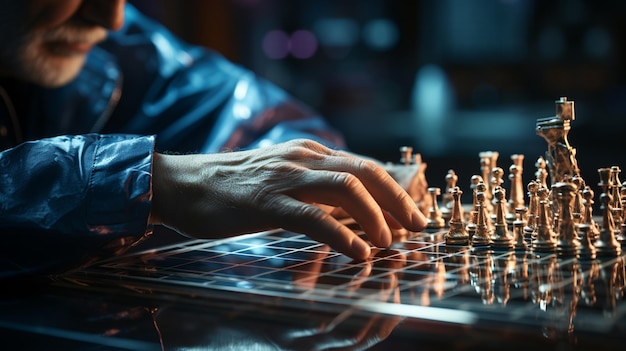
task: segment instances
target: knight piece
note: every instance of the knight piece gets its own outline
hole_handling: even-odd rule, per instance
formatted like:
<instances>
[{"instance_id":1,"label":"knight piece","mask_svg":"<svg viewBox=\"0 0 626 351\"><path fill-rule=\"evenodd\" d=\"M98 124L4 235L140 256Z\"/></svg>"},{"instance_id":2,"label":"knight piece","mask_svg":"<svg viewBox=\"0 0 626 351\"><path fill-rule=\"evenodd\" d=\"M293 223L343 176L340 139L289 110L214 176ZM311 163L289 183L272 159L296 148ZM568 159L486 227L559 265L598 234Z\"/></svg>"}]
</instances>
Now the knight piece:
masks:
<instances>
[{"instance_id":1,"label":"knight piece","mask_svg":"<svg viewBox=\"0 0 626 351\"><path fill-rule=\"evenodd\" d=\"M567 138L570 128L571 130L570 122L575 119L574 105L574 101L568 101L566 97L562 97L555 102L556 108L556 116L537 119L536 124L536 133L544 138L548 144L548 149L546 153L546 162L548 167L551 183L552 184L565 181L576 175L581 175L576 158L576 149L571 147Z\"/></svg>"}]
</instances>

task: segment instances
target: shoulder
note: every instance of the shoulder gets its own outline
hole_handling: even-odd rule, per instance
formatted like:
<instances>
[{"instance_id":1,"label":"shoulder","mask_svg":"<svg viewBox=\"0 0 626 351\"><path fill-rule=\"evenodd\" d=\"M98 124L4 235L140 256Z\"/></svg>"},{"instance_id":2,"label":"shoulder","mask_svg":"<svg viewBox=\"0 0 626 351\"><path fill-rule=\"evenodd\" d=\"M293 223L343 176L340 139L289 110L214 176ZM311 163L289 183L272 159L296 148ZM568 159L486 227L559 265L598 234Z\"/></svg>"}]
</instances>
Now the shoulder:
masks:
<instances>
[{"instance_id":1,"label":"shoulder","mask_svg":"<svg viewBox=\"0 0 626 351\"><path fill-rule=\"evenodd\" d=\"M118 31L110 33L108 39L99 47L114 56L121 66L130 65L135 69L140 68L157 71L162 75L166 76L201 62L204 64L211 63L223 70L223 66L235 66L218 53L202 46L190 44L181 39L160 23L143 14L131 5L126 5L125 24L123 28Z\"/></svg>"}]
</instances>

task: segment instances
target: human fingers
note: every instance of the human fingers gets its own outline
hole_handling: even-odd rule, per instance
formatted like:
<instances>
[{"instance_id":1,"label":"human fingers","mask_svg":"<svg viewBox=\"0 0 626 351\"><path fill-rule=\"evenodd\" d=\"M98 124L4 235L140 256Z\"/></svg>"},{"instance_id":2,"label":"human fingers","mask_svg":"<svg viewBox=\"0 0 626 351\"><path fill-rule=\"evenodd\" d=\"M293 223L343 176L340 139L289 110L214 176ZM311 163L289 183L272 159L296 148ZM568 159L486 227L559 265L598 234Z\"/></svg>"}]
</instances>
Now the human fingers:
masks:
<instances>
[{"instance_id":1,"label":"human fingers","mask_svg":"<svg viewBox=\"0 0 626 351\"><path fill-rule=\"evenodd\" d=\"M369 257L371 250L370 245L357 235L350 229L333 217L333 216L314 205L302 202L289 196L284 195L271 198L266 205L268 210L281 218L280 222L283 229L304 234L317 241L327 244L337 251L357 260L363 260Z\"/></svg>"},{"instance_id":2,"label":"human fingers","mask_svg":"<svg viewBox=\"0 0 626 351\"><path fill-rule=\"evenodd\" d=\"M424 229L426 225L426 219L413 200L403 188L377 163L373 161L359 158L343 152L336 151L327 157L310 162L310 167L316 169L325 169L338 172L345 172L356 176L375 200L379 206L387 211L394 216L394 218L406 228L413 231L420 231Z\"/></svg>"},{"instance_id":3,"label":"human fingers","mask_svg":"<svg viewBox=\"0 0 626 351\"><path fill-rule=\"evenodd\" d=\"M334 150L309 140L294 140L281 145L280 156L285 160L306 168L314 170L322 170L352 174L365 186L370 196L373 196L378 205L387 211L401 224L406 228L413 231L422 231L426 225L426 219L408 193L390 176L381 163L369 158L343 151ZM349 214L354 216L354 212Z\"/></svg>"},{"instance_id":4,"label":"human fingers","mask_svg":"<svg viewBox=\"0 0 626 351\"><path fill-rule=\"evenodd\" d=\"M382 210L377 203L358 178L352 174L344 172L320 171L312 171L308 170L299 179L300 185L287 192L287 194L307 203L323 203L343 208L361 227L373 244L379 247L388 247L391 243L392 235Z\"/></svg>"}]
</instances>

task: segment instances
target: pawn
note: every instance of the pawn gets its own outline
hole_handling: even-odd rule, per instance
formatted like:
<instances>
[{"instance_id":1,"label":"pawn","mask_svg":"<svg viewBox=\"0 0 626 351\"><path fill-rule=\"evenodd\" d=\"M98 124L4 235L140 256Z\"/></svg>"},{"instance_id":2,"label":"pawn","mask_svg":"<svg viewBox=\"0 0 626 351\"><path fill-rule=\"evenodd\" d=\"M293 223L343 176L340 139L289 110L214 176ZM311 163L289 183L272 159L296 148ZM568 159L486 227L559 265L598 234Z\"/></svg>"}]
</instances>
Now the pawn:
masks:
<instances>
[{"instance_id":1,"label":"pawn","mask_svg":"<svg viewBox=\"0 0 626 351\"><path fill-rule=\"evenodd\" d=\"M432 229L442 229L445 225L445 221L439 208L437 200L437 196L441 194L441 188L431 187L427 189L431 197L431 201L432 203L430 207L429 214L427 221L427 228Z\"/></svg>"},{"instance_id":2,"label":"pawn","mask_svg":"<svg viewBox=\"0 0 626 351\"><path fill-rule=\"evenodd\" d=\"M469 235L463 222L463 211L461 201L462 192L458 186L456 186L449 190L452 197L452 203L451 218L449 222L450 230L443 236L447 245L469 245Z\"/></svg>"},{"instance_id":3,"label":"pawn","mask_svg":"<svg viewBox=\"0 0 626 351\"><path fill-rule=\"evenodd\" d=\"M582 223L577 226L577 233L581 243L577 250L577 254L581 260L594 260L596 257L596 249L591 240L591 226L586 223Z\"/></svg>"},{"instance_id":4,"label":"pawn","mask_svg":"<svg viewBox=\"0 0 626 351\"><path fill-rule=\"evenodd\" d=\"M495 220L495 190L497 187L501 187L504 182L503 178L504 176L504 172L502 168L498 167L494 167L491 171L490 186L490 193L487 193L489 201L487 205L488 211L493 214L492 219ZM505 209L505 216L506 214L506 207Z\"/></svg>"},{"instance_id":5,"label":"pawn","mask_svg":"<svg viewBox=\"0 0 626 351\"><path fill-rule=\"evenodd\" d=\"M549 207L549 203L548 199L549 195L547 188L540 188L538 192L539 201L538 212L536 227L537 232L536 237L532 242L532 250L536 252L554 252L556 249L556 243L554 231L552 229L551 220L548 215Z\"/></svg>"},{"instance_id":6,"label":"pawn","mask_svg":"<svg viewBox=\"0 0 626 351\"><path fill-rule=\"evenodd\" d=\"M496 188L501 186L504 182L503 178L504 176L504 172L502 168L498 167L494 167L491 171L491 175L490 182L491 187L492 195L495 195L495 190Z\"/></svg>"},{"instance_id":7,"label":"pawn","mask_svg":"<svg viewBox=\"0 0 626 351\"><path fill-rule=\"evenodd\" d=\"M472 246L476 249L485 249L490 247L492 241L491 238L491 230L487 222L487 212L485 206L486 199L485 192L480 191L476 193L477 200L476 219L475 223L476 227L475 232L471 240Z\"/></svg>"},{"instance_id":8,"label":"pawn","mask_svg":"<svg viewBox=\"0 0 626 351\"><path fill-rule=\"evenodd\" d=\"M578 175L572 176L572 183L575 185L577 190L574 195L574 200L572 208L572 213L574 220L575 224L578 224L582 222L584 209L584 199L582 195L582 192L585 186L585 182L584 182L583 178Z\"/></svg>"},{"instance_id":9,"label":"pawn","mask_svg":"<svg viewBox=\"0 0 626 351\"><path fill-rule=\"evenodd\" d=\"M479 183L484 183L483 178L479 175L472 175L471 180L470 189L472 193L472 203L471 210L469 214L469 218L468 222L471 223L475 223L475 212L477 200L476 199L477 187Z\"/></svg>"},{"instance_id":10,"label":"pawn","mask_svg":"<svg viewBox=\"0 0 626 351\"><path fill-rule=\"evenodd\" d=\"M589 186L585 186L582 192L583 200L583 206L584 210L582 219L581 223L589 225L589 231L588 235L591 242L595 242L599 237L600 233L598 225L593 218L593 206L595 202L593 201L594 194L593 190Z\"/></svg>"},{"instance_id":11,"label":"pawn","mask_svg":"<svg viewBox=\"0 0 626 351\"><path fill-rule=\"evenodd\" d=\"M399 148L400 154L400 163L406 166L407 166L411 165L413 156L413 148L409 146L403 146Z\"/></svg>"},{"instance_id":12,"label":"pawn","mask_svg":"<svg viewBox=\"0 0 626 351\"><path fill-rule=\"evenodd\" d=\"M505 193L505 189L500 186L494 187L495 224L495 228L492 235L492 247L495 249L512 249L514 246L514 241L508 230L508 225L505 218L505 208L506 204Z\"/></svg>"},{"instance_id":13,"label":"pawn","mask_svg":"<svg viewBox=\"0 0 626 351\"><path fill-rule=\"evenodd\" d=\"M547 166L546 162L544 158L540 156L536 161L535 164L536 169L535 176L536 181L538 182L540 186L548 188L547 187L547 179L548 175Z\"/></svg>"},{"instance_id":14,"label":"pawn","mask_svg":"<svg viewBox=\"0 0 626 351\"><path fill-rule=\"evenodd\" d=\"M521 207L525 207L524 198L524 186L522 177L523 171L523 165L524 155L518 154L510 156L513 163L509 168L510 192L508 203L508 213L511 225L515 218L515 209Z\"/></svg>"},{"instance_id":15,"label":"pawn","mask_svg":"<svg viewBox=\"0 0 626 351\"><path fill-rule=\"evenodd\" d=\"M621 224L620 237L616 238L622 247L626 246L626 185L622 185L621 189L620 190L620 198L622 213L622 217L623 219Z\"/></svg>"},{"instance_id":16,"label":"pawn","mask_svg":"<svg viewBox=\"0 0 626 351\"><path fill-rule=\"evenodd\" d=\"M620 166L612 166L609 173L610 175L610 193L612 197L611 207L614 208L618 207L621 208L620 197L620 189L622 184L619 175L621 172Z\"/></svg>"},{"instance_id":17,"label":"pawn","mask_svg":"<svg viewBox=\"0 0 626 351\"><path fill-rule=\"evenodd\" d=\"M594 243L596 250L598 256L609 257L615 257L621 255L621 247L615 237L615 231L612 213L610 206L612 200L610 194L606 193L602 193L600 196L601 206L601 210L603 214L599 238Z\"/></svg>"},{"instance_id":18,"label":"pawn","mask_svg":"<svg viewBox=\"0 0 626 351\"><path fill-rule=\"evenodd\" d=\"M458 177L454 170L450 169L445 177L446 181L446 186L444 194L442 196L442 203L441 210L444 220L449 221L452 215L452 210L454 202L452 197L451 190L456 186L458 181Z\"/></svg>"},{"instance_id":19,"label":"pawn","mask_svg":"<svg viewBox=\"0 0 626 351\"><path fill-rule=\"evenodd\" d=\"M474 215L473 222L478 224L478 207L481 206L484 211L485 218L485 224L491 231L492 227L491 225L492 223L489 219L490 215L490 207L488 206L490 203L488 195L490 193L485 182L479 182L476 186L474 195L475 197L475 210L473 214ZM481 205L478 197L478 193L483 192L483 202Z\"/></svg>"},{"instance_id":20,"label":"pawn","mask_svg":"<svg viewBox=\"0 0 626 351\"><path fill-rule=\"evenodd\" d=\"M526 207L519 207L515 209L516 218L513 223L513 235L514 247L515 251L520 252L526 252L529 247L527 241L525 240L524 229L526 222L524 219L527 209Z\"/></svg>"},{"instance_id":21,"label":"pawn","mask_svg":"<svg viewBox=\"0 0 626 351\"><path fill-rule=\"evenodd\" d=\"M611 191L611 169L609 168L604 167L597 169L600 181L599 180L598 185L601 189L602 193L609 194Z\"/></svg>"},{"instance_id":22,"label":"pawn","mask_svg":"<svg viewBox=\"0 0 626 351\"><path fill-rule=\"evenodd\" d=\"M577 235L576 226L572 211L572 203L578 190L573 182L560 182L555 184L555 188L557 195L557 199L559 202L560 213L559 217L560 221L557 245L557 251L560 256L576 256L578 248L580 245Z\"/></svg>"},{"instance_id":23,"label":"pawn","mask_svg":"<svg viewBox=\"0 0 626 351\"><path fill-rule=\"evenodd\" d=\"M623 214L623 210L621 200L621 194L620 190L622 185L621 181L619 177L621 170L619 166L612 166L610 171L611 183L611 190L612 201L610 205L614 221L614 230L616 239L621 246L623 239L623 235L625 235L621 232L622 226L623 221L624 223Z\"/></svg>"},{"instance_id":24,"label":"pawn","mask_svg":"<svg viewBox=\"0 0 626 351\"><path fill-rule=\"evenodd\" d=\"M473 175L471 178L470 190L472 190L473 200L472 206L474 207L476 204L476 195L475 195L477 190L476 189L479 183L485 182L484 181L484 179L479 175Z\"/></svg>"},{"instance_id":25,"label":"pawn","mask_svg":"<svg viewBox=\"0 0 626 351\"><path fill-rule=\"evenodd\" d=\"M540 184L535 181L530 181L527 186L529 201L527 216L527 222L524 228L524 237L527 243L531 243L535 239L536 235L536 225L538 208L539 200L537 194L540 188Z\"/></svg>"},{"instance_id":26,"label":"pawn","mask_svg":"<svg viewBox=\"0 0 626 351\"><path fill-rule=\"evenodd\" d=\"M470 187L472 190L472 207L467 222L466 229L471 240L477 230L478 215L479 203L478 205L477 194L479 192L486 192L486 186L484 182L482 177L478 175L471 176L471 183Z\"/></svg>"}]
</instances>

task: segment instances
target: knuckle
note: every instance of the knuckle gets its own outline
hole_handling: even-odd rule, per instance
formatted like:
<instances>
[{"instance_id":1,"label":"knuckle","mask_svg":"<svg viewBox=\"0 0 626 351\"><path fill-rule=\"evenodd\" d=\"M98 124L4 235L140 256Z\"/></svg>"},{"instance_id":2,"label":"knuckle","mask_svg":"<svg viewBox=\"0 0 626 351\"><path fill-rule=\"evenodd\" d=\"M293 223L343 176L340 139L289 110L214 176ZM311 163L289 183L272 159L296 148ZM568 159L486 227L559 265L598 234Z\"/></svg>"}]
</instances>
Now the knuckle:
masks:
<instances>
[{"instance_id":1,"label":"knuckle","mask_svg":"<svg viewBox=\"0 0 626 351\"><path fill-rule=\"evenodd\" d=\"M290 142L285 153L284 157L289 160L300 160L314 157L315 153L314 149L311 144L310 141L302 139L298 139Z\"/></svg>"},{"instance_id":2,"label":"knuckle","mask_svg":"<svg viewBox=\"0 0 626 351\"><path fill-rule=\"evenodd\" d=\"M288 179L293 179L298 177L302 175L305 170L301 167L293 163L289 162L284 162L286 163L281 163L274 166L272 173L274 180L282 182Z\"/></svg>"},{"instance_id":3,"label":"knuckle","mask_svg":"<svg viewBox=\"0 0 626 351\"><path fill-rule=\"evenodd\" d=\"M361 182L358 177L353 174L344 172L339 172L334 175L334 178L335 182L341 186L351 190L355 190L360 189L361 185Z\"/></svg>"},{"instance_id":4,"label":"knuckle","mask_svg":"<svg viewBox=\"0 0 626 351\"><path fill-rule=\"evenodd\" d=\"M296 139L291 142L291 149L297 154L301 156L314 157L322 157L330 153L330 149L323 145L313 140L307 139Z\"/></svg>"},{"instance_id":5,"label":"knuckle","mask_svg":"<svg viewBox=\"0 0 626 351\"><path fill-rule=\"evenodd\" d=\"M354 162L356 162L356 166L359 174L366 178L381 182L384 181L386 182L390 177L388 173L384 168L379 166L376 162L371 160L358 159Z\"/></svg>"},{"instance_id":6,"label":"knuckle","mask_svg":"<svg viewBox=\"0 0 626 351\"><path fill-rule=\"evenodd\" d=\"M407 202L412 201L409 196L405 191L401 191L395 194L395 203L399 203L401 204Z\"/></svg>"},{"instance_id":7,"label":"knuckle","mask_svg":"<svg viewBox=\"0 0 626 351\"><path fill-rule=\"evenodd\" d=\"M332 216L315 205L306 204L295 209L292 214L294 216L295 220L307 223L311 225L318 226L322 225L328 222L329 218Z\"/></svg>"},{"instance_id":8,"label":"knuckle","mask_svg":"<svg viewBox=\"0 0 626 351\"><path fill-rule=\"evenodd\" d=\"M360 161L359 159L359 168L366 172L371 173L376 176L384 176L387 172L375 162L371 160L365 160L361 159Z\"/></svg>"}]
</instances>

